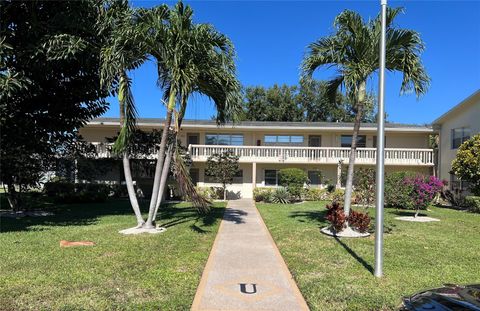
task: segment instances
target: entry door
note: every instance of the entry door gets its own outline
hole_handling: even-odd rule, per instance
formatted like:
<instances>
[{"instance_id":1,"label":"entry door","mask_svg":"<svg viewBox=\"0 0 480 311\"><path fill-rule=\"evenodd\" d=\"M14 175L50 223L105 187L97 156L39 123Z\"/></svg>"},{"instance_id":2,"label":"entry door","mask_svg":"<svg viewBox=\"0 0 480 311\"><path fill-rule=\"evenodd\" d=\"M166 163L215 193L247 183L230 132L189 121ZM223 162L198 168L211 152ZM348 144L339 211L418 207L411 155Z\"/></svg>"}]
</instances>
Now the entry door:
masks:
<instances>
[{"instance_id":1,"label":"entry door","mask_svg":"<svg viewBox=\"0 0 480 311\"><path fill-rule=\"evenodd\" d=\"M309 147L321 147L321 136L317 135L311 135L313 136L309 136Z\"/></svg>"},{"instance_id":2,"label":"entry door","mask_svg":"<svg viewBox=\"0 0 480 311\"><path fill-rule=\"evenodd\" d=\"M187 136L187 145L195 145L199 144L199 134L197 133L188 133Z\"/></svg>"}]
</instances>

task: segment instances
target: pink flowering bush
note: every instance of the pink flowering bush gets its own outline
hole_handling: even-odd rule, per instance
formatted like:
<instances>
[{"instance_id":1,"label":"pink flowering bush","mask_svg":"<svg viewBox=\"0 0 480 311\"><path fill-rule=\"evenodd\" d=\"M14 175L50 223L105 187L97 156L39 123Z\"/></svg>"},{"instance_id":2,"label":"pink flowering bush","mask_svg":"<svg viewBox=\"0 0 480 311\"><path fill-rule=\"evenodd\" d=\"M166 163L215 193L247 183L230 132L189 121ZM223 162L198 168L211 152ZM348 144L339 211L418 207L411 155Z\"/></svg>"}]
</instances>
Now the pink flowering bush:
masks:
<instances>
[{"instance_id":1,"label":"pink flowering bush","mask_svg":"<svg viewBox=\"0 0 480 311\"><path fill-rule=\"evenodd\" d=\"M404 180L404 185L410 189L411 189L410 196L413 206L416 210L415 218L417 216L420 210L425 210L430 205L437 194L441 192L446 183L438 178L434 176L424 176L418 175L414 177L406 177Z\"/></svg>"}]
</instances>

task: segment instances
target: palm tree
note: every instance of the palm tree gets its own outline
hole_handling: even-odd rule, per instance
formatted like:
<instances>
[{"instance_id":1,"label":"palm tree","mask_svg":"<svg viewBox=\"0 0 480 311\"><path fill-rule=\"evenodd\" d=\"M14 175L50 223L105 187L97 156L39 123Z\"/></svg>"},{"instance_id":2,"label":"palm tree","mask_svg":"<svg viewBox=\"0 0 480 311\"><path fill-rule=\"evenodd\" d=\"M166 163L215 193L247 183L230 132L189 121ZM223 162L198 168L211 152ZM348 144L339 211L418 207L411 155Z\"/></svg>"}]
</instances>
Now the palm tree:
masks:
<instances>
[{"instance_id":1,"label":"palm tree","mask_svg":"<svg viewBox=\"0 0 480 311\"><path fill-rule=\"evenodd\" d=\"M142 227L145 222L141 214L132 179L129 156L129 147L132 136L135 131L137 115L131 87L131 81L127 72L139 67L147 58L147 46L144 39L141 24L141 17L138 11L130 8L127 0L119 0L111 3L109 7L105 8L100 26L100 32L109 33L100 55L101 65L100 73L102 86L110 89L112 93L118 95L120 115L120 132L113 146L113 151L121 156L129 199L137 219L137 226ZM161 5L157 11L166 14L167 8Z\"/></svg>"},{"instance_id":2,"label":"palm tree","mask_svg":"<svg viewBox=\"0 0 480 311\"><path fill-rule=\"evenodd\" d=\"M348 170L345 198L345 214L349 216L351 198L355 156L358 133L367 98L366 86L368 82L379 68L379 48L381 32L381 21L379 16L365 23L358 13L347 10L337 16L334 22L335 31L333 35L324 37L309 45L308 51L302 63L302 75L310 78L319 67L336 68L338 74L328 84L329 94L334 96L339 89L343 89L349 100L354 104L355 116ZM404 12L402 8L387 9L386 32L386 70L402 72L403 76L400 93L415 92L417 98L426 92L429 86L430 79L425 70L420 57L424 49L424 44L416 30L394 28L393 21L398 14Z\"/></svg>"},{"instance_id":3,"label":"palm tree","mask_svg":"<svg viewBox=\"0 0 480 311\"><path fill-rule=\"evenodd\" d=\"M148 219L144 227L151 228L156 217L156 212L161 201L161 194L165 188L169 164L174 153L174 160L178 162L180 158L176 149L176 143L168 150L168 138L171 128L173 114L177 112L176 124L173 134L174 138L181 124L188 100L193 93L203 93L212 99L217 109L217 119L219 123L231 118L241 109L240 90L240 85L236 77L236 71L234 61L235 54L233 45L227 37L215 30L214 26L207 24L195 24L192 19L193 12L191 8L180 1L171 9L165 22L152 14L150 18L150 24L145 32L149 34L150 54L157 60L158 78L158 85L163 90L164 96L162 102L166 103L167 109L160 146L157 157L157 163ZM180 174L185 173L185 167L178 163L176 173ZM180 186L187 190L194 191L193 187L180 182ZM193 197L200 198L196 193L190 193ZM185 183L191 179L183 177Z\"/></svg>"}]
</instances>

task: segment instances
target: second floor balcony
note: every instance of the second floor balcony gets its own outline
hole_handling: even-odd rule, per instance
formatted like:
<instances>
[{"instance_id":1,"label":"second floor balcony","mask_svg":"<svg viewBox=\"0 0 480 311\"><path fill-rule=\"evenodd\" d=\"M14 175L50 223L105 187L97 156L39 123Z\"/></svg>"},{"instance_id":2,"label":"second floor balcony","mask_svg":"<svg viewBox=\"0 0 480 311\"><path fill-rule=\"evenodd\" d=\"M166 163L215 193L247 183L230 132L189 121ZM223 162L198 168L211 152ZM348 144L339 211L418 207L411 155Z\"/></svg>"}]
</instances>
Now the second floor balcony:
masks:
<instances>
[{"instance_id":1,"label":"second floor balcony","mask_svg":"<svg viewBox=\"0 0 480 311\"><path fill-rule=\"evenodd\" d=\"M202 162L206 161L211 155L226 152L231 152L235 155L239 156L239 162L246 163L290 163L307 164L311 163L326 164L336 164L341 161L348 165L350 153L350 148L338 147L308 147L262 146L235 146L213 145L190 145L188 149L193 161ZM434 166L434 153L432 149L385 148L385 165L409 165ZM376 148L357 148L355 163L373 165L376 163Z\"/></svg>"},{"instance_id":2,"label":"second floor balcony","mask_svg":"<svg viewBox=\"0 0 480 311\"><path fill-rule=\"evenodd\" d=\"M336 164L341 160L347 165L349 161L350 148L338 147L312 147L298 146L294 147L284 146L238 146L216 145L189 145L188 151L194 162L206 162L211 155L226 152L231 152L239 157L239 162L244 163L285 163L308 164ZM434 153L433 149L391 148L385 148L385 165L430 166L434 166ZM359 164L372 165L376 164L376 148L357 148L355 163ZM98 143L94 143L97 154L96 158L108 158L112 157L111 144ZM153 151L141 157L144 159L155 159L157 154Z\"/></svg>"}]
</instances>

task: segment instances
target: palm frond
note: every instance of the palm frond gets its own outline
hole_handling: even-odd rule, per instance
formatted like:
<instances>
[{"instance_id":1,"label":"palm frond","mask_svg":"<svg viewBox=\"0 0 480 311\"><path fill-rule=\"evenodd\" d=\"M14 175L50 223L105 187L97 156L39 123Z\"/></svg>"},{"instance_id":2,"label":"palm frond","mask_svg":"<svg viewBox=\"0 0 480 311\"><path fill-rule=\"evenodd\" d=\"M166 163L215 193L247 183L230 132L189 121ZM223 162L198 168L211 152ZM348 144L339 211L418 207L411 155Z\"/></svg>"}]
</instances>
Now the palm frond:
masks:
<instances>
[{"instance_id":1,"label":"palm frond","mask_svg":"<svg viewBox=\"0 0 480 311\"><path fill-rule=\"evenodd\" d=\"M122 126L119 134L114 144L112 149L115 153L119 154L125 151L128 147L133 134L136 130L136 124L137 112L131 90L131 81L124 71L120 78L119 85L118 98L120 106L123 111L121 113L124 117Z\"/></svg>"},{"instance_id":2,"label":"palm frond","mask_svg":"<svg viewBox=\"0 0 480 311\"><path fill-rule=\"evenodd\" d=\"M207 213L210 209L210 202L198 192L193 183L191 179L189 171L184 159L179 151L178 146L175 150L173 158L173 173L174 177L177 182L180 191L197 209L199 213Z\"/></svg>"}]
</instances>

